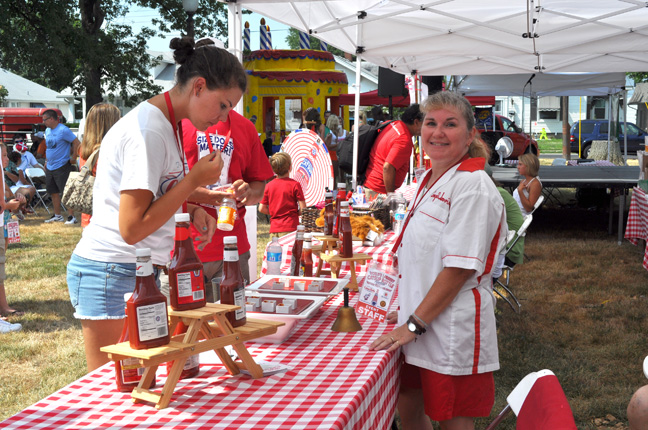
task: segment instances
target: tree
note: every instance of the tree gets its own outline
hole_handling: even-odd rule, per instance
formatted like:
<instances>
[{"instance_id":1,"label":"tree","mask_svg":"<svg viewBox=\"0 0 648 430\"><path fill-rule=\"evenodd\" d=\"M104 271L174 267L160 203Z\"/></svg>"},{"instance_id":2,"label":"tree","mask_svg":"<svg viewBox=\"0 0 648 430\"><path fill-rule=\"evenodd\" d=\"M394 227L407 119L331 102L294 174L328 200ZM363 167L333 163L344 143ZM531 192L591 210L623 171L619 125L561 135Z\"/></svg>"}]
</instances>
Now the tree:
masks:
<instances>
[{"instance_id":1,"label":"tree","mask_svg":"<svg viewBox=\"0 0 648 430\"><path fill-rule=\"evenodd\" d=\"M2 85L0 85L0 105L1 107L4 103L9 93L7 89Z\"/></svg>"},{"instance_id":2,"label":"tree","mask_svg":"<svg viewBox=\"0 0 648 430\"><path fill-rule=\"evenodd\" d=\"M160 87L154 84L150 78L149 71L157 60L146 53L146 43L149 38L175 30L185 29L187 16L178 0L49 0L44 2L39 0L0 0L0 8L3 12L0 18L0 62L6 69L57 91L70 87L75 94L86 93L87 109L102 100L102 95L108 93L117 94L130 106L161 91ZM223 37L226 33L226 6L216 0L200 0L200 6L194 17L196 25L196 38L208 34ZM136 35L128 25L117 24L118 18L123 17L131 4L154 8L160 13L161 19L152 20L155 28L145 28Z\"/></svg>"},{"instance_id":3,"label":"tree","mask_svg":"<svg viewBox=\"0 0 648 430\"><path fill-rule=\"evenodd\" d=\"M290 27L288 36L286 37L286 41L290 49L300 49L299 36L299 31ZM318 50L320 49L320 40L313 36L309 36L310 43L311 49ZM328 47L328 51L337 56L343 57L345 56L345 52L333 46L329 45ZM352 60L355 61L355 56Z\"/></svg>"}]
</instances>

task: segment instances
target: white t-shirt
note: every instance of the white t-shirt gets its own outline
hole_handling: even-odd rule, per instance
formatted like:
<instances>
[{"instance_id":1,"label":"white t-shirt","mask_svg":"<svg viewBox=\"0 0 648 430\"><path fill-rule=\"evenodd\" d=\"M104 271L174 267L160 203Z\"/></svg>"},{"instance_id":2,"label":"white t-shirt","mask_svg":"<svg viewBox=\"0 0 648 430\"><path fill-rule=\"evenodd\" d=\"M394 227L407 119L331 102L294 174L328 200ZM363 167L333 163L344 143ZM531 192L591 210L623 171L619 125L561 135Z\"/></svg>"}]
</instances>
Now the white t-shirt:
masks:
<instances>
[{"instance_id":1,"label":"white t-shirt","mask_svg":"<svg viewBox=\"0 0 648 430\"><path fill-rule=\"evenodd\" d=\"M18 167L18 169L24 172L26 168L35 167L40 167L40 165L37 161L32 153L28 151L21 153L21 163Z\"/></svg>"},{"instance_id":2,"label":"white t-shirt","mask_svg":"<svg viewBox=\"0 0 648 430\"><path fill-rule=\"evenodd\" d=\"M134 245L128 245L121 236L118 225L120 192L126 190L145 189L152 192L156 201L184 177L182 161L172 127L162 112L156 107L147 102L143 102L116 123L105 136L102 142L93 194L93 212L91 223L86 227L74 253L81 257L102 262L135 263L135 250L139 248L150 248L152 253L152 263L165 265L169 260L173 242L175 223L172 216L160 229Z\"/></svg>"},{"instance_id":3,"label":"white t-shirt","mask_svg":"<svg viewBox=\"0 0 648 430\"><path fill-rule=\"evenodd\" d=\"M506 240L507 228L503 199L484 170L466 169L468 162L449 169L427 192L421 191L419 197L410 204L410 218L405 228L398 254L400 274L398 324L404 324L426 295L439 274L446 266L474 270L474 274L468 279L450 305L431 322L428 331L403 347L405 362L446 375L466 375L493 371L499 368L491 273L496 254Z\"/></svg>"}]
</instances>

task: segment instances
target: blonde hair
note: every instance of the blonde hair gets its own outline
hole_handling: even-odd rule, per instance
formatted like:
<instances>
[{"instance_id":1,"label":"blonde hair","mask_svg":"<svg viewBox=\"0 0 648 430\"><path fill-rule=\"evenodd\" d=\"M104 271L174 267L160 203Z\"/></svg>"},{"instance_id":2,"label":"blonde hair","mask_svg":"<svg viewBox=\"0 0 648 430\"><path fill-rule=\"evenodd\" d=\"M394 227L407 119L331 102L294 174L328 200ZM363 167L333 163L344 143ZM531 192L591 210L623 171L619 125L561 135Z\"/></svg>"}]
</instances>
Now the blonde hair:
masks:
<instances>
[{"instance_id":1,"label":"blonde hair","mask_svg":"<svg viewBox=\"0 0 648 430\"><path fill-rule=\"evenodd\" d=\"M337 136L340 126L340 122L339 117L333 114L331 114L328 118L326 122L326 126L331 130L331 132Z\"/></svg>"},{"instance_id":2,"label":"blonde hair","mask_svg":"<svg viewBox=\"0 0 648 430\"><path fill-rule=\"evenodd\" d=\"M273 171L277 176L282 176L288 173L291 168L292 162L291 158L289 154L284 152L278 152L270 157L270 164Z\"/></svg>"},{"instance_id":3,"label":"blonde hair","mask_svg":"<svg viewBox=\"0 0 648 430\"><path fill-rule=\"evenodd\" d=\"M470 133L475 127L475 120L473 110L469 101L457 93L449 91L440 91L430 96L419 106L424 115L433 110L448 109L456 110L459 114L463 116L466 122L468 132ZM490 158L490 148L481 138L478 131L469 146L468 154L472 158L478 157L485 158L487 162Z\"/></svg>"},{"instance_id":4,"label":"blonde hair","mask_svg":"<svg viewBox=\"0 0 648 430\"><path fill-rule=\"evenodd\" d=\"M94 151L99 148L104 137L110 128L120 119L121 115L119 109L115 106L109 103L98 103L91 107L86 118L86 125L83 138L81 145L80 155L82 159L87 160Z\"/></svg>"},{"instance_id":5,"label":"blonde hair","mask_svg":"<svg viewBox=\"0 0 648 430\"><path fill-rule=\"evenodd\" d=\"M539 172L540 164L538 157L532 153L526 153L518 156L518 161L523 164L527 167L527 174L533 177L537 176Z\"/></svg>"},{"instance_id":6,"label":"blonde hair","mask_svg":"<svg viewBox=\"0 0 648 430\"><path fill-rule=\"evenodd\" d=\"M366 125L367 123L366 118L366 114L364 111L360 111L358 115L359 124L362 125Z\"/></svg>"}]
</instances>

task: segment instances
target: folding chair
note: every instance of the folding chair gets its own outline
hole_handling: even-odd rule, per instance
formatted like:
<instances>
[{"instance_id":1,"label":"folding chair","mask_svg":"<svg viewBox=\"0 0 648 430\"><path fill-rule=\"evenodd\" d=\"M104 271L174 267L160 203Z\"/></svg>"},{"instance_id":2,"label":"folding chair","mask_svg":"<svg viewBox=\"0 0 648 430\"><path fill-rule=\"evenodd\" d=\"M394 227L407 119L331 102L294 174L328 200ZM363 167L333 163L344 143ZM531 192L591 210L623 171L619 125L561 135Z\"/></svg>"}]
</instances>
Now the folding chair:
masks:
<instances>
[{"instance_id":1,"label":"folding chair","mask_svg":"<svg viewBox=\"0 0 648 430\"><path fill-rule=\"evenodd\" d=\"M521 304L510 288L510 278L513 268L505 263L502 268L502 272L493 285L493 291L505 301L507 302L514 312L519 313L521 308ZM503 253L504 255L508 254L521 237L525 236L527 230L534 217L530 214L525 218L523 223L516 232L509 232L507 244ZM508 297L512 298L516 306L511 301ZM505 278L504 283L502 283L502 278ZM503 293L499 290L504 290L506 294Z\"/></svg>"},{"instance_id":2,"label":"folding chair","mask_svg":"<svg viewBox=\"0 0 648 430\"><path fill-rule=\"evenodd\" d=\"M559 381L552 371L546 369L537 372L533 372L524 377L507 397L507 405L485 430L494 430L512 411L517 415L516 430L577 430L572 411Z\"/></svg>"},{"instance_id":3,"label":"folding chair","mask_svg":"<svg viewBox=\"0 0 648 430\"><path fill-rule=\"evenodd\" d=\"M41 188L41 185L37 186L34 180L37 179L39 180L39 184L45 184L45 173L42 168L36 167L29 167L31 168L26 168L24 172L26 177L34 188L36 189L36 195L38 199L32 208L35 209L40 202L49 214L50 214L48 207L44 199L49 197L49 196L45 188Z\"/></svg>"}]
</instances>

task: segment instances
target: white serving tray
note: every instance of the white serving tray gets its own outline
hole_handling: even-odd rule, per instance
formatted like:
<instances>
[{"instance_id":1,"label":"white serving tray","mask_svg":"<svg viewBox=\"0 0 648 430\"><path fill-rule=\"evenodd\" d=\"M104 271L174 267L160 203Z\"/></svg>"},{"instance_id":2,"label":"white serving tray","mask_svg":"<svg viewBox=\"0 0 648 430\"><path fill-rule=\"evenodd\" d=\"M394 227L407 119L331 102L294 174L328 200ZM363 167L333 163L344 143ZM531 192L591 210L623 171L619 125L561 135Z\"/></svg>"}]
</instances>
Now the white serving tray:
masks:
<instances>
[{"instance_id":1,"label":"white serving tray","mask_svg":"<svg viewBox=\"0 0 648 430\"><path fill-rule=\"evenodd\" d=\"M307 296L320 296L331 297L337 295L349 281L348 279L317 278L315 277L303 277L276 275L265 275L246 287L246 290L257 290L259 293L280 295L287 294L297 294ZM292 286L294 281L306 281L307 284L315 280L322 281L326 290L330 282L336 283L329 291L321 291L317 292L313 291L295 291ZM271 286L273 281L281 278L285 278L291 281L290 287L283 290L272 289Z\"/></svg>"},{"instance_id":2,"label":"white serving tray","mask_svg":"<svg viewBox=\"0 0 648 430\"><path fill-rule=\"evenodd\" d=\"M246 297L253 296L258 296L272 298L284 298L309 300L313 302L298 314L282 314L263 312L259 309L258 311L247 311L246 316L250 318L284 322L286 325L278 327L276 333L253 340L252 342L269 343L281 344L293 334L297 327L298 322L310 318L317 313L327 298L323 296L307 295L283 294L277 289L275 295L269 292L254 290L248 290L249 286L246 289Z\"/></svg>"}]
</instances>

